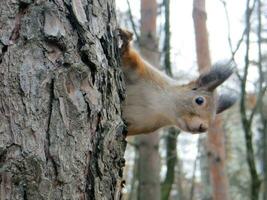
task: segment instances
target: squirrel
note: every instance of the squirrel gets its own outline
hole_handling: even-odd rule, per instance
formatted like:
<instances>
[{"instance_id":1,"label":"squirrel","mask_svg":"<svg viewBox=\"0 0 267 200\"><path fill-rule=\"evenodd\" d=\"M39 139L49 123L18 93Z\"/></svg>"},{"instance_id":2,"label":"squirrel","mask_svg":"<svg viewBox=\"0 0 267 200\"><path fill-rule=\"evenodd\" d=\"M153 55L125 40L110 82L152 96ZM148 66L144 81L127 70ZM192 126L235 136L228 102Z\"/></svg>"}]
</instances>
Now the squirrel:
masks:
<instances>
[{"instance_id":1,"label":"squirrel","mask_svg":"<svg viewBox=\"0 0 267 200\"><path fill-rule=\"evenodd\" d=\"M120 48L122 69L125 77L126 89L126 97L122 107L122 115L128 127L128 131L127 136L149 133L166 126L175 126L187 132L196 133L206 132L211 122L215 117L215 115L220 113L232 106L235 102L236 98L227 94L218 96L214 90L227 79L233 73L233 69L229 67L229 63L217 63L208 71L203 73L195 80L183 85L179 85L176 80L169 77L143 59L139 53L132 48L130 43L134 34L126 30L119 29L119 35L123 43Z\"/></svg>"}]
</instances>

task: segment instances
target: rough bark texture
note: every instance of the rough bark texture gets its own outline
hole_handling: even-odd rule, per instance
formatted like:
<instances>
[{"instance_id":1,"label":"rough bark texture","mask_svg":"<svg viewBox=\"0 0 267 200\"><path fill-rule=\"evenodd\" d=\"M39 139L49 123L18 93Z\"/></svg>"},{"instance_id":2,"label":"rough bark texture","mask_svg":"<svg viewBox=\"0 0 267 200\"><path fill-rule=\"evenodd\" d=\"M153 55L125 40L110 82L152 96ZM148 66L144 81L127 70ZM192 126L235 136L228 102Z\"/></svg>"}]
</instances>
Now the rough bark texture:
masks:
<instances>
[{"instance_id":1,"label":"rough bark texture","mask_svg":"<svg viewBox=\"0 0 267 200\"><path fill-rule=\"evenodd\" d=\"M52 1L36 0L15 0L11 1L1 1L0 12L0 137L0 199L87 199L120 199L122 168L124 161L123 156L126 144L122 133L124 128L121 116L120 102L124 94L121 75L119 67L119 56L115 31L116 25L114 1L101 0L97 1L75 0L70 1L56 0Z\"/></svg>"},{"instance_id":2,"label":"rough bark texture","mask_svg":"<svg viewBox=\"0 0 267 200\"><path fill-rule=\"evenodd\" d=\"M138 200L145 200L149 199L158 200L160 199L160 159L158 149L159 141L159 137L157 133L142 135L138 136L139 151L138 172L138 178L139 182L138 191ZM158 46L156 38L156 26L157 8L157 4L156 0L141 0L141 30L140 47L141 53L144 57L148 61L155 66L159 66L159 56L157 52Z\"/></svg>"},{"instance_id":3,"label":"rough bark texture","mask_svg":"<svg viewBox=\"0 0 267 200\"><path fill-rule=\"evenodd\" d=\"M222 121L220 117L216 115L216 118L209 128L208 133L208 152L210 167L210 174L213 191L213 199L220 200L225 200L229 199L228 184L228 179L225 170L225 157L224 136L224 132L222 128ZM193 13L196 40L197 60L200 73L201 72L212 66L211 65L211 60L209 51L208 34L206 23L207 14L205 8L205 0L194 0Z\"/></svg>"}]
</instances>

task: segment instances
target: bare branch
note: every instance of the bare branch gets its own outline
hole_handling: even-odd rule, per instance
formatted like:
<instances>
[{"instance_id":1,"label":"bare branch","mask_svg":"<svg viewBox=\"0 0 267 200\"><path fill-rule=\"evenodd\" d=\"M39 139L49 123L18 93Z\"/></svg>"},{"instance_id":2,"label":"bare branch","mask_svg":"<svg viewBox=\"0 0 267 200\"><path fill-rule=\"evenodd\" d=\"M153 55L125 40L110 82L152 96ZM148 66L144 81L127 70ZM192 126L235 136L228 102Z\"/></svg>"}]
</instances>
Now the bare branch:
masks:
<instances>
[{"instance_id":1,"label":"bare branch","mask_svg":"<svg viewBox=\"0 0 267 200\"><path fill-rule=\"evenodd\" d=\"M127 2L128 7L129 17L132 27L134 33L136 37L137 42L140 44L140 37L138 33L137 34L136 26L134 22L133 16L132 13L130 4L129 0L126 0Z\"/></svg>"},{"instance_id":2,"label":"bare branch","mask_svg":"<svg viewBox=\"0 0 267 200\"><path fill-rule=\"evenodd\" d=\"M230 26L230 22L229 15L226 3L224 0L220 0L220 1L223 5L227 23L228 37L228 43L230 48L231 54L231 60L235 63L236 63L235 60L235 55L239 49L244 39L245 33L246 33L246 29L243 31L240 39L237 43L236 48L235 46L235 50L233 47L231 37L230 31L231 33ZM242 78L238 71L237 69L236 74L240 82L242 79ZM238 65L234 66L237 67L237 66Z\"/></svg>"},{"instance_id":3,"label":"bare branch","mask_svg":"<svg viewBox=\"0 0 267 200\"><path fill-rule=\"evenodd\" d=\"M253 120L257 107L257 103L251 114L249 118L247 116L247 109L245 104L246 100L246 88L248 73L248 69L250 65L249 58L250 60L250 50L249 52L250 46L250 40L251 24L250 19L251 21L251 16L257 0L254 0L253 6L251 8L250 5L250 0L247 0L246 10L246 14L245 23L246 27L245 31L246 37L246 44L245 63L244 74L241 81L241 94L240 107L241 119L245 136L246 143L246 157L249 168L249 170L251 177L251 186L250 184L251 192L251 199L253 200L257 200L259 195L259 191L261 183L261 181L256 168L255 158L253 144L252 142L253 138L253 133L251 128L251 124Z\"/></svg>"}]
</instances>

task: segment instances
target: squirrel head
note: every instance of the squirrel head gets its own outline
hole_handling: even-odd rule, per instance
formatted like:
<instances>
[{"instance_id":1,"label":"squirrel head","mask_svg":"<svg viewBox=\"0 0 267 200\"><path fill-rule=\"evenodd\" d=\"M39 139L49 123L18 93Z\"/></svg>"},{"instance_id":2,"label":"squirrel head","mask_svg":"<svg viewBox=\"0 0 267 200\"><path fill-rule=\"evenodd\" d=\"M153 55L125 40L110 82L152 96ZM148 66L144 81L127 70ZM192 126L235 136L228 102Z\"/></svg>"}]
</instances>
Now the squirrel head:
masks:
<instances>
[{"instance_id":1,"label":"squirrel head","mask_svg":"<svg viewBox=\"0 0 267 200\"><path fill-rule=\"evenodd\" d=\"M216 94L215 89L225 81L233 72L232 67L226 67L230 64L226 63L217 63L209 71L202 74L194 81L193 81L188 84L176 87L177 92L176 111L177 114L176 119L176 123L182 130L194 133L198 133L207 131L210 123L215 117L215 115L220 113L232 106L235 102L236 98L228 94L218 95Z\"/></svg>"},{"instance_id":2,"label":"squirrel head","mask_svg":"<svg viewBox=\"0 0 267 200\"><path fill-rule=\"evenodd\" d=\"M185 85L177 85L177 82L171 78L166 76L161 72L146 62L136 51L132 50L130 44L133 34L127 30L117 29L121 40L120 51L122 60L123 70L125 76L126 86L126 99L123 105L123 116L128 126L128 135L134 135L152 132L162 127L170 125L176 125L181 129L188 132L196 133L205 132L216 115L231 107L237 99L230 95L217 95L215 89L225 81L233 72L233 68L229 62L221 62L216 64L208 71L203 73L195 80Z\"/></svg>"}]
</instances>

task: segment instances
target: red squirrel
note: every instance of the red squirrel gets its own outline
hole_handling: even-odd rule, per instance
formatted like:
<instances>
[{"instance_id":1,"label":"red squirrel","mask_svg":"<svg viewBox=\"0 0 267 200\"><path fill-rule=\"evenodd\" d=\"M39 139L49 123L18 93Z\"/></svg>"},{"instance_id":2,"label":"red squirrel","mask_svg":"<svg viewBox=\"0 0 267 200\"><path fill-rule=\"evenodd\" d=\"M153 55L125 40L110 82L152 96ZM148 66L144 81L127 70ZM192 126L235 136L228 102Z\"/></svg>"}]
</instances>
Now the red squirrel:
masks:
<instances>
[{"instance_id":1,"label":"red squirrel","mask_svg":"<svg viewBox=\"0 0 267 200\"><path fill-rule=\"evenodd\" d=\"M124 73L126 85L126 98L122 106L122 113L123 117L126 121L128 127L128 131L127 135L135 135L152 132L164 126L175 125L185 131L193 133L199 133L206 132L209 126L210 122L214 119L215 115L220 113L233 105L236 99L228 95L217 96L214 91L221 84L233 73L232 68L223 63L213 66L209 71L202 74L195 80L185 85L179 85L176 80L169 77L148 63L132 48L130 44L133 34L127 30L119 29L119 33L122 43L120 50L122 63L122 69Z\"/></svg>"}]
</instances>

